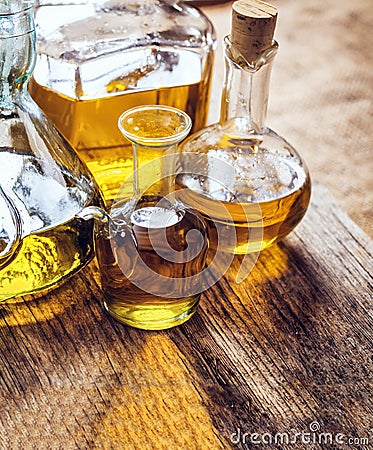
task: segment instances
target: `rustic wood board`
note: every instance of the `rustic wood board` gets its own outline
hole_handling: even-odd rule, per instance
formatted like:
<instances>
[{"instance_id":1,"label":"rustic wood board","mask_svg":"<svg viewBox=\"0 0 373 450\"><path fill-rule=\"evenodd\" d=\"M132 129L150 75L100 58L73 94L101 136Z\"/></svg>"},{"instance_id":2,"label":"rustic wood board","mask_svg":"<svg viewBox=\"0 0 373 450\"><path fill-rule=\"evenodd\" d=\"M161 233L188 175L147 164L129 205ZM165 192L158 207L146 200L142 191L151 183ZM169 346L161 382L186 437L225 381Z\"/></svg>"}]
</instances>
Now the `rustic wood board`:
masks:
<instances>
[{"instance_id":1,"label":"rustic wood board","mask_svg":"<svg viewBox=\"0 0 373 450\"><path fill-rule=\"evenodd\" d=\"M356 442L344 448L372 448L372 317L372 242L341 210L322 186L315 185L310 211L298 229L282 243L263 253L247 280L240 284L233 283L235 266L220 282L203 295L199 310L189 322L175 329L159 332L147 332L126 327L114 321L103 310L96 267L93 263L64 285L44 296L17 303L2 304L0 311L0 386L1 392L0 449L92 449L146 449L311 448L316 449L341 448L335 445L301 443L299 435L297 444L257 444L258 439L268 440L279 432L294 440L297 433L308 433L311 427L319 433L331 433L333 440L340 433Z\"/></svg>"}]
</instances>

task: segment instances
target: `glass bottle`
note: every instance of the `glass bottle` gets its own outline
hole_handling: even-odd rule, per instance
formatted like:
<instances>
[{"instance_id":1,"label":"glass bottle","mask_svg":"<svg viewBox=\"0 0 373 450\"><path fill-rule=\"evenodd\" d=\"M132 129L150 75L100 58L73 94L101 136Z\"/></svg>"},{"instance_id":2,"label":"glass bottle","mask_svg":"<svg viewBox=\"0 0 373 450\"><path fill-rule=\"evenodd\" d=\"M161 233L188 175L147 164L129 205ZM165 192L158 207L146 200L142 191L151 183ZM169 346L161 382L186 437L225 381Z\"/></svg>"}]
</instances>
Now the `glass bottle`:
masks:
<instances>
[{"instance_id":1,"label":"glass bottle","mask_svg":"<svg viewBox=\"0 0 373 450\"><path fill-rule=\"evenodd\" d=\"M180 110L165 106L150 105L131 109L124 113L119 120L120 129L133 144L134 159L134 171L111 208L108 232L102 232L97 241L97 257L100 269L106 309L115 318L123 323L139 328L155 330L169 328L180 324L189 319L196 310L203 287L203 274L207 249L207 237L204 223L196 212L178 203L174 197L174 166L177 143L188 134L191 124L190 118ZM132 194L128 190L128 185L132 186ZM149 162L149 152L154 158Z\"/></svg>"},{"instance_id":2,"label":"glass bottle","mask_svg":"<svg viewBox=\"0 0 373 450\"><path fill-rule=\"evenodd\" d=\"M201 11L180 1L172 0L74 0L46 1L40 0L36 12L39 57L30 87L32 96L77 151L94 175L108 203L113 200L120 186L132 170L132 145L114 126L122 112L130 108L146 104L162 104L178 108L186 112L192 119L195 132L206 125L210 92L213 58L216 41L213 26Z\"/></svg>"},{"instance_id":3,"label":"glass bottle","mask_svg":"<svg viewBox=\"0 0 373 450\"><path fill-rule=\"evenodd\" d=\"M93 222L76 218L76 214L82 209L99 201L94 180L73 150L55 129L28 94L27 85L34 66L36 56L33 11L31 3L20 0L11 0L0 3L0 301L46 289L65 279L86 264L93 257Z\"/></svg>"},{"instance_id":4,"label":"glass bottle","mask_svg":"<svg viewBox=\"0 0 373 450\"><path fill-rule=\"evenodd\" d=\"M272 6L253 0L241 0L234 3L232 9L232 33L224 38L225 78L222 96L220 121L190 136L181 146L180 174L176 177L176 185L181 190L179 195L183 202L197 209L205 217L208 227L211 249L218 247L235 254L242 254L259 251L282 239L295 228L306 212L310 199L311 185L310 178L306 165L294 148L282 137L266 126L266 118L269 90L269 81L273 62L279 46L272 38L278 11ZM230 233L230 240L224 237Z\"/></svg>"}]
</instances>

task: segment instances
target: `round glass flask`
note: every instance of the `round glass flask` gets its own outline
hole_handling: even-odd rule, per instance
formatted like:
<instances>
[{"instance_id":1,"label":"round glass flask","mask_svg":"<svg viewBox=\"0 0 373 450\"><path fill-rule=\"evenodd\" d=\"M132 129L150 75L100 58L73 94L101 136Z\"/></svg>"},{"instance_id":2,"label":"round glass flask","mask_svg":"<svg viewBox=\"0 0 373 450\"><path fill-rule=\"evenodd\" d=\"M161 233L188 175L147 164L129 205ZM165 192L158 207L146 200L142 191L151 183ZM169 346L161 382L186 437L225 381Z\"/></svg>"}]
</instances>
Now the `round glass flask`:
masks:
<instances>
[{"instance_id":1,"label":"round glass flask","mask_svg":"<svg viewBox=\"0 0 373 450\"><path fill-rule=\"evenodd\" d=\"M61 136L28 94L27 87L34 65L36 56L32 2L11 0L0 3L0 301L43 290L56 285L77 271L93 257L93 222L80 219L75 216L84 208L100 202L93 178L70 146Z\"/></svg>"},{"instance_id":2,"label":"round glass flask","mask_svg":"<svg viewBox=\"0 0 373 450\"><path fill-rule=\"evenodd\" d=\"M263 49L257 50L262 39L248 35L248 44L243 46L248 52L245 56L239 46L233 43L230 35L224 38L225 77L222 99L220 121L203 129L186 139L180 147L180 172L176 179L176 186L181 189L180 197L183 202L198 210L207 221L211 249L218 247L233 254L242 254L260 251L282 239L290 233L302 219L308 207L311 190L310 176L306 165L293 146L266 125L270 75L273 62L279 46L273 39ZM274 7L267 6L268 13L263 13L263 2L241 0L232 5L238 9L238 23L242 22L246 12L253 32L257 26L260 32L264 27L259 23L262 18L266 27L277 14ZM228 231L235 233L235 239L223 240ZM253 42L253 52L249 47ZM219 235L224 237L218 242ZM240 39L243 33L237 33Z\"/></svg>"}]
</instances>

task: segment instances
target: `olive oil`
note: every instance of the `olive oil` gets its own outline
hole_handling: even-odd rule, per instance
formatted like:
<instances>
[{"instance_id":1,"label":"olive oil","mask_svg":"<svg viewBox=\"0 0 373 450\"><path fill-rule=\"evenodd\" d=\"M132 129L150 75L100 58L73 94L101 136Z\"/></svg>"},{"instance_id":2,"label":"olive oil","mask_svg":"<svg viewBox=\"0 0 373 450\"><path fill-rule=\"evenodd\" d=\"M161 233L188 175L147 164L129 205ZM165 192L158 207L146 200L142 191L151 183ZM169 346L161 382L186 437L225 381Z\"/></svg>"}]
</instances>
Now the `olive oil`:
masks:
<instances>
[{"instance_id":1,"label":"olive oil","mask_svg":"<svg viewBox=\"0 0 373 450\"><path fill-rule=\"evenodd\" d=\"M210 79L206 79L201 72L200 55L185 50L177 59L178 67L171 72L172 77L166 86L162 86L161 78L153 80L154 87L140 88L135 89L128 86L128 77L117 77L108 83L98 92L90 92L89 88L78 96L60 86L57 81L46 86L42 82L47 67L40 61L29 87L30 93L41 108L53 121L58 129L72 145L93 174L107 202L111 202L122 184L132 172L133 166L131 145L120 132L117 125L120 114L132 107L149 104L165 105L175 107L184 111L192 118L194 131L198 130L206 124L208 111ZM136 79L135 86L147 77L147 72L136 73L131 76ZM148 159L152 159L150 151Z\"/></svg>"},{"instance_id":2,"label":"olive oil","mask_svg":"<svg viewBox=\"0 0 373 450\"><path fill-rule=\"evenodd\" d=\"M34 21L34 10L30 2L12 0L1 2L0 27L0 51L1 57L0 80L0 301L6 300L50 288L81 268L93 256L93 225L91 221L84 222L77 217L85 207L102 204L95 182L85 165L80 161L75 152L27 93L28 84L36 61L36 37Z\"/></svg>"},{"instance_id":3,"label":"olive oil","mask_svg":"<svg viewBox=\"0 0 373 450\"><path fill-rule=\"evenodd\" d=\"M188 137L180 146L179 174L176 180L179 190L178 197L191 207L197 209L205 218L208 224L211 246L232 254L256 253L282 239L291 232L303 217L308 207L311 191L311 183L307 166L297 151L288 141L266 125L271 69L279 47L274 37L277 18L277 8L262 1L250 0L238 0L232 4L230 34L226 35L223 41L225 67L220 116L219 122L210 125Z\"/></svg>"},{"instance_id":4,"label":"olive oil","mask_svg":"<svg viewBox=\"0 0 373 450\"><path fill-rule=\"evenodd\" d=\"M296 189L291 189L272 199L263 201L242 201L227 191L225 196L228 200L222 200L218 198L214 198L214 194L195 190L197 176L190 174L180 174L176 178L177 197L184 203L200 212L207 225L209 241L209 260L212 253L216 252L218 248L222 251L237 254L244 254L260 251L281 240L293 230L303 217L307 210L310 198L311 187L310 179L302 170L298 173L300 184Z\"/></svg>"},{"instance_id":5,"label":"olive oil","mask_svg":"<svg viewBox=\"0 0 373 450\"><path fill-rule=\"evenodd\" d=\"M80 219L78 215L87 206L101 203L96 192L87 188L88 180L83 173L75 180L72 174L52 160L44 157L37 157L27 152L22 153L3 147L0 151L0 176L2 188L12 200L13 206L17 214L7 214L6 208L10 208L3 202L1 206L4 210L0 210L0 246L9 241L9 236L15 242L5 261L0 261L0 301L46 289L58 284L85 265L93 256L93 221ZM13 230L17 227L18 235L16 240Z\"/></svg>"},{"instance_id":6,"label":"olive oil","mask_svg":"<svg viewBox=\"0 0 373 450\"><path fill-rule=\"evenodd\" d=\"M93 222L74 218L53 228L31 233L23 239L9 263L0 270L0 301L6 300L23 295L37 292L60 283L66 278L78 270L93 257Z\"/></svg>"},{"instance_id":7,"label":"olive oil","mask_svg":"<svg viewBox=\"0 0 373 450\"><path fill-rule=\"evenodd\" d=\"M204 270L207 245L204 225L199 216L186 209L163 208L159 198L143 197L138 203L130 218L131 226L109 238L102 236L97 240L97 257L100 265L102 285L105 298L105 306L109 313L118 320L129 325L145 329L161 329L176 326L186 321L196 310L201 292L198 288L198 275ZM116 204L112 213L113 218L126 209L126 203Z\"/></svg>"},{"instance_id":8,"label":"olive oil","mask_svg":"<svg viewBox=\"0 0 373 450\"><path fill-rule=\"evenodd\" d=\"M38 59L29 88L31 94L42 109L54 122L59 130L68 140L86 163L98 182L106 201L110 204L122 184L132 171L132 153L127 141L118 130L118 118L126 110L143 105L165 105L180 109L191 117L195 131L206 125L216 40L214 26L203 12L183 2L173 2L162 0L136 0L130 1L105 0L84 2L43 2L35 11L38 42Z\"/></svg>"}]
</instances>

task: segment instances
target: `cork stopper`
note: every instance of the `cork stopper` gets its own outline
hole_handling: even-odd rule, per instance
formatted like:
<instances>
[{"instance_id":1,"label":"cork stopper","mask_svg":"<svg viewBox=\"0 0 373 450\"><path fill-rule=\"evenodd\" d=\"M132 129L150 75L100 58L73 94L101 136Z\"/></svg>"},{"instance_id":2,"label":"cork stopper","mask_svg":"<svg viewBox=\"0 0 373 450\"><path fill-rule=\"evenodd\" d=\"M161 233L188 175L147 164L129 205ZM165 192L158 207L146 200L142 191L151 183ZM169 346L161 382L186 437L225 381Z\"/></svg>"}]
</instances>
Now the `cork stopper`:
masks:
<instances>
[{"instance_id":1,"label":"cork stopper","mask_svg":"<svg viewBox=\"0 0 373 450\"><path fill-rule=\"evenodd\" d=\"M233 3L232 10L232 19L231 42L240 52L244 56L248 62L253 62L257 60L259 55L267 48L271 46L273 39L277 18L277 8L259 0L238 0Z\"/></svg>"}]
</instances>

